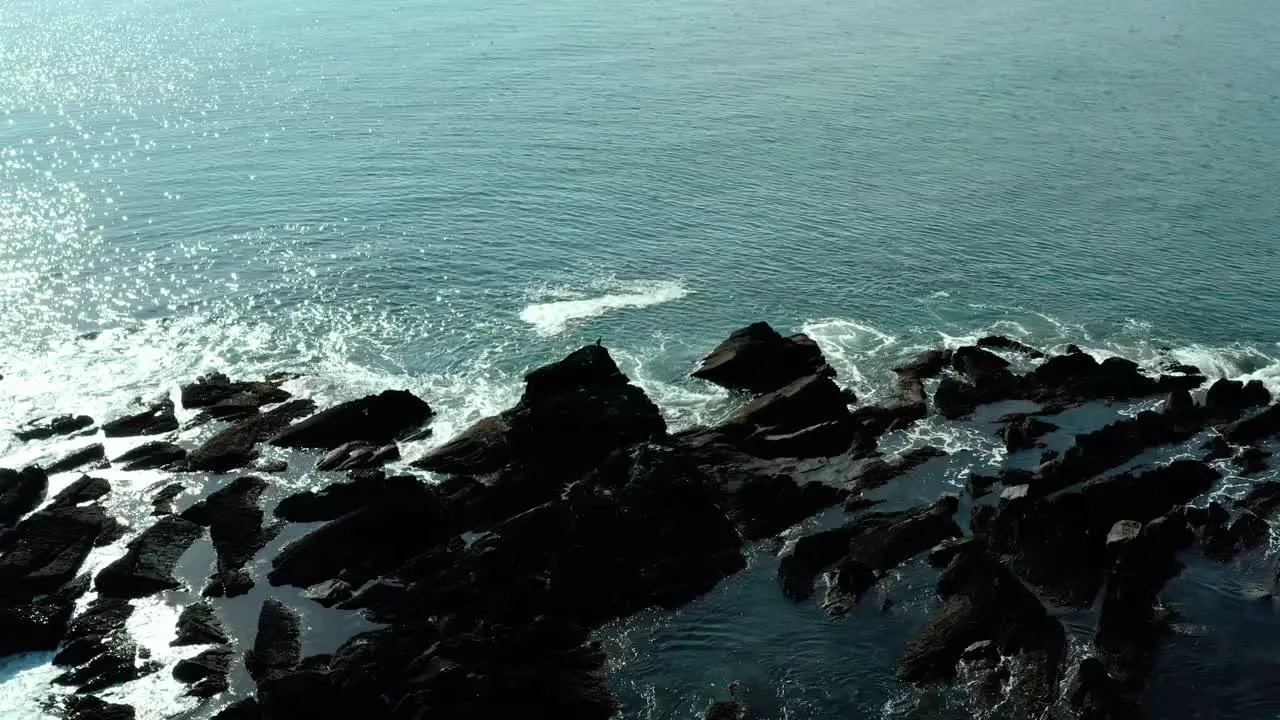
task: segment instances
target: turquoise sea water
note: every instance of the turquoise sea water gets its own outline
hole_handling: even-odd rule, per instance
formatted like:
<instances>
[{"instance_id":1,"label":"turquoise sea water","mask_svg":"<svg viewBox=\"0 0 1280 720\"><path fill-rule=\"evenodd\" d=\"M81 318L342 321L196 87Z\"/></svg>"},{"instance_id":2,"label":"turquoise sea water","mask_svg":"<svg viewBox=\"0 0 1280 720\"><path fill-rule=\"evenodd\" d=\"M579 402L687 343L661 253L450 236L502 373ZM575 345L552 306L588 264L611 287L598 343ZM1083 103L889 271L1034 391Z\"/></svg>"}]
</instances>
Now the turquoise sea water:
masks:
<instances>
[{"instance_id":1,"label":"turquoise sea water","mask_svg":"<svg viewBox=\"0 0 1280 720\"><path fill-rule=\"evenodd\" d=\"M1261 378L1280 391L1280 16L1262 0L978 0L962 3L933 0L658 0L453 3L430 0L248 2L244 0L5 0L0 7L0 424L53 410L107 414L214 367L239 377L284 368L308 374L299 386L325 401L395 386L417 390L441 411L436 440L518 398L522 371L600 336L678 426L717 418L732 405L728 395L684 377L699 357L733 328L757 319L815 335L850 387L871 396L902 354L996 329L1048 347L1068 342L1154 364L1165 357L1198 364L1212 375ZM706 656L654 669L649 655L619 666L636 717L655 717L713 696L721 679L671 669ZM831 707L883 708L893 694L880 680L824 706L810 670L758 670L798 694L786 717L827 717ZM43 454L0 433L0 465ZM683 682L706 686L646 709L640 699ZM848 667L836 678L853 688L864 675ZM756 645L785 645L785 632Z\"/></svg>"}]
</instances>

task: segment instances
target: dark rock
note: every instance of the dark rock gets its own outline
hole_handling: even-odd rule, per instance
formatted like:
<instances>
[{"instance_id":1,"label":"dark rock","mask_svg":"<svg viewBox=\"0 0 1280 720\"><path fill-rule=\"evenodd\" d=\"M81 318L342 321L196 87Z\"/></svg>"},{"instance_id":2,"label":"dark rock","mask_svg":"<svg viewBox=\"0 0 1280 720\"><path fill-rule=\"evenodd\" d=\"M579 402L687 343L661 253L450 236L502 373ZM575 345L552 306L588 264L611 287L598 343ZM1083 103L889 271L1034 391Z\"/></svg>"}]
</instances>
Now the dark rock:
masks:
<instances>
[{"instance_id":1,"label":"dark rock","mask_svg":"<svg viewBox=\"0 0 1280 720\"><path fill-rule=\"evenodd\" d=\"M1237 507L1264 518L1268 516L1280 507L1280 481L1263 481L1252 486L1247 494L1235 503Z\"/></svg>"},{"instance_id":2,"label":"dark rock","mask_svg":"<svg viewBox=\"0 0 1280 720\"><path fill-rule=\"evenodd\" d=\"M104 597L139 598L164 590L176 589L182 585L172 576L173 568L181 556L193 542L203 534L203 528L182 518L167 515L130 542L125 556L104 568L95 579L95 588Z\"/></svg>"},{"instance_id":3,"label":"dark rock","mask_svg":"<svg viewBox=\"0 0 1280 720\"><path fill-rule=\"evenodd\" d=\"M997 508L992 505L975 505L971 508L970 529L975 535L986 534L992 523L997 513Z\"/></svg>"},{"instance_id":4,"label":"dark rock","mask_svg":"<svg viewBox=\"0 0 1280 720\"><path fill-rule=\"evenodd\" d=\"M1039 471L1040 478L1032 485L1037 494L1048 494L1067 487L1132 459L1151 447L1183 441L1193 436L1201 427L1196 423L1186 423L1177 418L1151 411L1144 411L1133 417L1111 423L1097 430L1076 436L1076 442L1058 458L1042 466Z\"/></svg>"},{"instance_id":5,"label":"dark rock","mask_svg":"<svg viewBox=\"0 0 1280 720\"><path fill-rule=\"evenodd\" d=\"M94 696L88 695L67 695L63 701L63 720L135 720L135 709L130 705L108 703Z\"/></svg>"},{"instance_id":6,"label":"dark rock","mask_svg":"<svg viewBox=\"0 0 1280 720\"><path fill-rule=\"evenodd\" d=\"M1240 473L1245 476L1264 472L1268 467L1267 459L1273 454L1256 446L1250 446L1243 449L1231 462L1240 469Z\"/></svg>"},{"instance_id":7,"label":"dark rock","mask_svg":"<svg viewBox=\"0 0 1280 720\"><path fill-rule=\"evenodd\" d=\"M20 426L14 434L17 439L24 441L36 440L71 434L93 425L94 421L91 417L83 415L75 416L67 414L49 418L40 418L29 421Z\"/></svg>"},{"instance_id":8,"label":"dark rock","mask_svg":"<svg viewBox=\"0 0 1280 720\"><path fill-rule=\"evenodd\" d=\"M909 361L893 368L893 372L903 376L907 376L919 378L930 378L939 374L945 367L951 363L951 350L935 349L921 352L916 357Z\"/></svg>"},{"instance_id":9,"label":"dark rock","mask_svg":"<svg viewBox=\"0 0 1280 720\"><path fill-rule=\"evenodd\" d=\"M729 498L729 516L741 530L745 539L755 540L775 535L824 508L837 504L847 495L846 491L816 481L803 483L783 474L749 473L728 483L725 491Z\"/></svg>"},{"instance_id":10,"label":"dark rock","mask_svg":"<svg viewBox=\"0 0 1280 720\"><path fill-rule=\"evenodd\" d=\"M966 488L972 498L977 499L984 497L990 493L992 487L1001 482L1001 477L997 476L984 475L975 473L970 473L966 481Z\"/></svg>"},{"instance_id":11,"label":"dark rock","mask_svg":"<svg viewBox=\"0 0 1280 720\"><path fill-rule=\"evenodd\" d=\"M19 471L0 468L0 525L11 525L24 515L37 507L45 496L48 485L46 472L37 466L32 466Z\"/></svg>"},{"instance_id":12,"label":"dark rock","mask_svg":"<svg viewBox=\"0 0 1280 720\"><path fill-rule=\"evenodd\" d=\"M98 464L105 461L105 447L100 443L94 443L72 451L44 467L45 473L54 474L71 471L90 464Z\"/></svg>"},{"instance_id":13,"label":"dark rock","mask_svg":"<svg viewBox=\"0 0 1280 720\"><path fill-rule=\"evenodd\" d=\"M1206 410L1212 418L1218 421L1236 419L1248 408L1267 405L1271 399L1270 393L1260 381L1254 380L1247 384L1241 381L1221 379L1213 383L1206 394L1204 404Z\"/></svg>"},{"instance_id":14,"label":"dark rock","mask_svg":"<svg viewBox=\"0 0 1280 720\"><path fill-rule=\"evenodd\" d=\"M1065 633L1060 623L1048 615L1038 599L1022 585L1004 565L988 555L982 545L975 545L957 554L939 580L938 589L942 605L922 633L908 644L899 665L899 675L905 682L922 683L947 679L955 674L957 663L974 643L991 640L1001 655L1018 657L1010 695L1023 705L1026 716L1039 716L1054 698L1062 659L1065 651Z\"/></svg>"},{"instance_id":15,"label":"dark rock","mask_svg":"<svg viewBox=\"0 0 1280 720\"><path fill-rule=\"evenodd\" d=\"M997 550L1014 554L1014 567L1028 580L1046 592L1053 599L1068 606L1085 606L1093 601L1102 583L1108 562L1107 537L1114 525L1121 520L1147 522L1165 514L1207 492L1220 477L1214 469L1198 461L1180 460L1144 473L1129 473L1096 479L1084 484L1078 492L1062 493L1046 497L1029 493L1026 486L1007 489L999 510L988 530Z\"/></svg>"},{"instance_id":16,"label":"dark rock","mask_svg":"<svg viewBox=\"0 0 1280 720\"><path fill-rule=\"evenodd\" d=\"M122 633L107 639L101 644L101 652L84 664L63 673L52 680L55 684L75 686L83 693L93 692L131 681L152 673L158 669L158 665L153 663L137 664L137 646Z\"/></svg>"},{"instance_id":17,"label":"dark rock","mask_svg":"<svg viewBox=\"0 0 1280 720\"><path fill-rule=\"evenodd\" d=\"M352 598L355 590L347 583L341 580L330 580L308 588L306 593L308 598L325 607L331 607Z\"/></svg>"},{"instance_id":18,"label":"dark rock","mask_svg":"<svg viewBox=\"0 0 1280 720\"><path fill-rule=\"evenodd\" d=\"M835 372L827 363L819 347L805 334L783 337L765 322L758 322L734 332L711 353L703 359L700 368L691 376L734 390L741 390L757 394L775 391L807 375L834 376Z\"/></svg>"},{"instance_id":19,"label":"dark rock","mask_svg":"<svg viewBox=\"0 0 1280 720\"><path fill-rule=\"evenodd\" d=\"M275 517L292 522L316 522L333 520L367 505L386 493L412 495L416 486L421 486L421 481L411 476L399 476L388 478L379 473L371 475L362 476L348 483L335 483L318 492L306 491L289 496L280 501L273 512Z\"/></svg>"},{"instance_id":20,"label":"dark rock","mask_svg":"<svg viewBox=\"0 0 1280 720\"><path fill-rule=\"evenodd\" d=\"M1202 457L1202 461L1209 462L1216 460L1226 459L1232 457L1233 451L1229 443L1220 435L1214 435L1199 448L1206 454Z\"/></svg>"},{"instance_id":21,"label":"dark rock","mask_svg":"<svg viewBox=\"0 0 1280 720\"><path fill-rule=\"evenodd\" d=\"M857 429L849 412L845 395L828 377L807 376L773 392L758 397L714 430L729 443L753 455L766 458L789 457L819 457L839 455L849 451L856 439Z\"/></svg>"},{"instance_id":22,"label":"dark rock","mask_svg":"<svg viewBox=\"0 0 1280 720\"><path fill-rule=\"evenodd\" d=\"M102 429L105 437L124 437L142 435L153 435L167 433L178 429L179 425L174 412L174 404L168 397L162 397L153 402L140 412L122 417L103 424Z\"/></svg>"},{"instance_id":23,"label":"dark rock","mask_svg":"<svg viewBox=\"0 0 1280 720\"><path fill-rule=\"evenodd\" d=\"M175 679L184 684L191 685L207 680L215 680L211 683L203 683L205 691L221 685L224 689L228 686L227 677L233 657L233 649L228 646L218 646L204 651L190 658L181 660L175 664L172 674Z\"/></svg>"},{"instance_id":24,"label":"dark rock","mask_svg":"<svg viewBox=\"0 0 1280 720\"><path fill-rule=\"evenodd\" d=\"M954 350L952 357L952 366L955 371L966 378L971 382L978 384L990 379L1003 379L1008 372L1009 362L995 354L976 346L966 346Z\"/></svg>"},{"instance_id":25,"label":"dark rock","mask_svg":"<svg viewBox=\"0 0 1280 720\"><path fill-rule=\"evenodd\" d=\"M1114 566L1109 573L1099 612L1095 643L1099 649L1114 659L1126 682L1130 684L1144 676L1149 669L1154 648L1163 630L1155 611L1156 598L1166 582L1181 571L1182 566L1176 559L1177 552L1188 545L1193 538L1185 520L1175 516L1156 519L1144 526L1138 536L1121 547Z\"/></svg>"},{"instance_id":26,"label":"dark rock","mask_svg":"<svg viewBox=\"0 0 1280 720\"><path fill-rule=\"evenodd\" d=\"M277 433L269 442L273 445L285 447L333 449L353 441L364 441L381 446L393 443L399 436L424 424L434 414L429 405L408 391L389 391L341 404L322 411Z\"/></svg>"},{"instance_id":27,"label":"dark rock","mask_svg":"<svg viewBox=\"0 0 1280 720\"><path fill-rule=\"evenodd\" d=\"M285 605L276 599L268 599L263 603L258 622L254 647L245 654L245 666L253 680L258 683L288 671L298 664L301 654L299 618Z\"/></svg>"},{"instance_id":28,"label":"dark rock","mask_svg":"<svg viewBox=\"0 0 1280 720\"><path fill-rule=\"evenodd\" d=\"M157 516L172 514L173 510L173 501L182 494L185 488L181 483L172 483L164 487L153 496L151 502L154 508L152 515Z\"/></svg>"},{"instance_id":29,"label":"dark rock","mask_svg":"<svg viewBox=\"0 0 1280 720\"><path fill-rule=\"evenodd\" d=\"M49 504L49 509L72 507L97 500L112 491L110 483L106 480L85 475L80 478L59 492Z\"/></svg>"},{"instance_id":30,"label":"dark rock","mask_svg":"<svg viewBox=\"0 0 1280 720\"><path fill-rule=\"evenodd\" d=\"M400 458L398 446L394 444L380 446L362 441L354 441L343 445L331 451L316 464L316 471L345 471L359 469L376 468Z\"/></svg>"},{"instance_id":31,"label":"dark rock","mask_svg":"<svg viewBox=\"0 0 1280 720\"><path fill-rule=\"evenodd\" d=\"M516 460L544 467L559 467L570 472L584 472L612 451L630 444L664 437L667 431L659 410L640 389L629 383L603 347L592 345L581 348L560 361L535 370L526 376L526 390L518 405L496 417L484 419L458 437L414 463L415 467L448 474L489 474Z\"/></svg>"},{"instance_id":32,"label":"dark rock","mask_svg":"<svg viewBox=\"0 0 1280 720\"><path fill-rule=\"evenodd\" d=\"M51 651L57 647L64 635L75 609L75 601L87 588L82 584L72 583L59 588L56 592L31 599L19 597L7 597L0 601L0 657L29 652Z\"/></svg>"},{"instance_id":33,"label":"dark rock","mask_svg":"<svg viewBox=\"0 0 1280 720\"><path fill-rule=\"evenodd\" d=\"M1178 418L1194 418L1197 411L1197 407L1189 391L1182 388L1171 393L1166 400L1162 412L1166 415Z\"/></svg>"},{"instance_id":34,"label":"dark rock","mask_svg":"<svg viewBox=\"0 0 1280 720\"><path fill-rule=\"evenodd\" d=\"M704 720L746 720L747 716L745 707L739 702L735 700L719 701L714 703L709 707L704 716Z\"/></svg>"},{"instance_id":35,"label":"dark rock","mask_svg":"<svg viewBox=\"0 0 1280 720\"><path fill-rule=\"evenodd\" d=\"M213 716L210 720L262 720L263 716L255 697L247 697L232 703Z\"/></svg>"},{"instance_id":36,"label":"dark rock","mask_svg":"<svg viewBox=\"0 0 1280 720\"><path fill-rule=\"evenodd\" d=\"M224 374L215 372L197 379L195 383L184 385L180 389L182 407L190 409L205 408L226 403L231 403L255 407L282 402L290 399L291 395L272 382L232 382Z\"/></svg>"},{"instance_id":37,"label":"dark rock","mask_svg":"<svg viewBox=\"0 0 1280 720\"><path fill-rule=\"evenodd\" d=\"M1005 430L1004 437L1007 450L1011 452L1033 448L1037 446L1037 440L1044 435L1058 430L1058 426L1033 417L1024 417L1008 425Z\"/></svg>"},{"instance_id":38,"label":"dark rock","mask_svg":"<svg viewBox=\"0 0 1280 720\"><path fill-rule=\"evenodd\" d=\"M106 686L125 679L133 667L135 647L125 634L125 623L134 610L126 599L100 598L93 601L68 627L64 644L52 661L55 665L79 669L65 673L55 681L61 684Z\"/></svg>"},{"instance_id":39,"label":"dark rock","mask_svg":"<svg viewBox=\"0 0 1280 720\"><path fill-rule=\"evenodd\" d=\"M174 646L184 646L209 644L220 645L228 644L230 640L212 606L205 602L199 602L184 607L177 622L177 636L170 644Z\"/></svg>"},{"instance_id":40,"label":"dark rock","mask_svg":"<svg viewBox=\"0 0 1280 720\"><path fill-rule=\"evenodd\" d=\"M42 594L55 592L75 578L80 567L100 536L111 528L112 523L100 506L95 504L81 507L50 507L33 514L0 540L0 548L6 552L0 558L0 593L14 598L29 598Z\"/></svg>"},{"instance_id":41,"label":"dark rock","mask_svg":"<svg viewBox=\"0 0 1280 720\"><path fill-rule=\"evenodd\" d=\"M930 460L947 456L946 451L930 446L909 450L890 462L878 457L859 460L853 465L848 483L852 489L863 491L882 487L892 480L913 471Z\"/></svg>"},{"instance_id":42,"label":"dark rock","mask_svg":"<svg viewBox=\"0 0 1280 720\"><path fill-rule=\"evenodd\" d=\"M449 442L429 452L423 457L413 463L414 467L447 474L488 474L502 469L513 457L514 452L509 443L510 424L504 416L500 415L482 419Z\"/></svg>"},{"instance_id":43,"label":"dark rock","mask_svg":"<svg viewBox=\"0 0 1280 720\"><path fill-rule=\"evenodd\" d=\"M1228 442L1234 445L1249 445L1265 439L1280 432L1280 404L1269 406L1261 412L1232 423L1222 428L1222 435Z\"/></svg>"},{"instance_id":44,"label":"dark rock","mask_svg":"<svg viewBox=\"0 0 1280 720\"><path fill-rule=\"evenodd\" d=\"M1046 357L1045 353L1021 342L1004 336L992 335L979 339L976 344L979 348L991 348L1007 350L1021 353L1033 359L1040 359Z\"/></svg>"},{"instance_id":45,"label":"dark rock","mask_svg":"<svg viewBox=\"0 0 1280 720\"><path fill-rule=\"evenodd\" d=\"M1182 389L1189 390L1199 386L1205 379L1199 375L1167 375L1152 379L1144 374L1135 362L1113 356L1099 363L1091 356L1082 352L1070 353L1051 357L1024 378L1024 397L1040 402L1073 403L1102 399L1125 400Z\"/></svg>"},{"instance_id":46,"label":"dark rock","mask_svg":"<svg viewBox=\"0 0 1280 720\"><path fill-rule=\"evenodd\" d=\"M1071 708L1077 712L1082 720L1141 720L1145 715L1139 702L1133 698L1120 682L1109 675L1103 663L1096 658L1090 657L1081 660L1065 694Z\"/></svg>"},{"instance_id":47,"label":"dark rock","mask_svg":"<svg viewBox=\"0 0 1280 720\"><path fill-rule=\"evenodd\" d=\"M802 600L812 595L815 576L825 568L840 560L841 568L837 575L837 582L843 590L856 597L860 596L882 573L923 552L949 537L959 537L961 532L952 519L957 503L955 496L945 496L931 505L906 511L869 513L841 527L804 536L788 543L780 555L778 578L784 594L792 600Z\"/></svg>"},{"instance_id":48,"label":"dark rock","mask_svg":"<svg viewBox=\"0 0 1280 720\"><path fill-rule=\"evenodd\" d=\"M262 527L263 512L258 502L267 485L263 479L249 476L236 479L182 513L182 518L200 525L208 526L217 558L216 569L211 581L211 590L206 591L207 596L235 597L243 594L253 587L253 581L244 568L257 552L278 534L280 527Z\"/></svg>"},{"instance_id":49,"label":"dark rock","mask_svg":"<svg viewBox=\"0 0 1280 720\"><path fill-rule=\"evenodd\" d=\"M943 541L931 549L928 556L928 562L931 567L938 568L946 568L958 554L974 547L977 542L974 538L953 537Z\"/></svg>"},{"instance_id":50,"label":"dark rock","mask_svg":"<svg viewBox=\"0 0 1280 720\"><path fill-rule=\"evenodd\" d=\"M276 474L286 472L289 467L287 461L283 460L268 460L261 461L254 465L253 469L257 472L268 474Z\"/></svg>"},{"instance_id":51,"label":"dark rock","mask_svg":"<svg viewBox=\"0 0 1280 720\"><path fill-rule=\"evenodd\" d=\"M113 461L117 464L123 465L123 470L130 471L161 468L182 462L187 456L187 451L174 443L159 441L154 441L145 443L128 451Z\"/></svg>"},{"instance_id":52,"label":"dark rock","mask_svg":"<svg viewBox=\"0 0 1280 720\"><path fill-rule=\"evenodd\" d=\"M179 468L191 471L225 472L249 465L257 456L256 445L268 439L288 426L294 420L312 413L315 408L315 402L306 398L287 402L272 410L235 423L216 434L192 452Z\"/></svg>"}]
</instances>

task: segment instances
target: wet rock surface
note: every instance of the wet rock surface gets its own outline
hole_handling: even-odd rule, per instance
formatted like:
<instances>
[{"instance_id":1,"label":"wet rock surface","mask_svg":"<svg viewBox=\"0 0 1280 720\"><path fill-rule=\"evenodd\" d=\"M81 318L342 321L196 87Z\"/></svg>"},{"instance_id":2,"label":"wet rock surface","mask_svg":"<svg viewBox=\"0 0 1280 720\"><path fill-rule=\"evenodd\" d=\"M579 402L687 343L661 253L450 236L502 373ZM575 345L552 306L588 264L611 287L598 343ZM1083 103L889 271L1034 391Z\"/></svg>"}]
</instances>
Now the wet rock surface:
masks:
<instances>
[{"instance_id":1,"label":"wet rock surface","mask_svg":"<svg viewBox=\"0 0 1280 720\"><path fill-rule=\"evenodd\" d=\"M165 516L128 544L126 555L104 568L95 578L94 587L103 597L140 598L158 592L177 588L182 585L172 574L177 561L192 543L203 534L204 529L196 524L177 516Z\"/></svg>"},{"instance_id":2,"label":"wet rock surface","mask_svg":"<svg viewBox=\"0 0 1280 720\"><path fill-rule=\"evenodd\" d=\"M94 469L100 469L106 465L105 447L99 443L93 443L69 452L58 459L43 466L45 471L51 475L63 472L67 472L81 468L87 465L92 465Z\"/></svg>"},{"instance_id":3,"label":"wet rock surface","mask_svg":"<svg viewBox=\"0 0 1280 720\"><path fill-rule=\"evenodd\" d=\"M115 506L110 482L85 475L42 506L49 484L38 467L0 474L0 565L0 654L55 649L60 683L90 693L160 670L124 631L135 600L167 590L163 602L182 602L174 646L202 646L164 670L196 697L236 700L213 716L226 719L343 716L383 718L568 717L608 719L620 712L603 650L592 638L603 625L651 608L678 610L758 559L776 553L777 592L797 612L850 614L849 623L884 623L912 604L932 613L900 650L899 678L921 686L952 682L975 710L1001 717L1137 717L1144 686L1169 640L1171 621L1161 597L1190 552L1230 564L1257 561L1280 503L1276 481L1257 482L1239 501L1205 502L1223 481L1269 470L1267 441L1280 428L1261 384L1221 381L1194 395L1204 378L1194 367L1165 367L1161 377L1114 357L1103 361L1074 349L1054 356L1009 338L991 335L968 347L925 351L902 363L871 405L839 386L813 340L752 326L732 336L704 361L699 377L753 395L719 424L670 434L657 406L620 371L604 347L590 345L528 373L520 402L442 444L413 464L436 476L388 475L382 468L433 415L427 402L401 390L372 395L320 411L268 381L236 382L215 373L181 389L182 404L225 426L187 456L178 444L151 441L116 460L119 468L225 472L259 461L259 442L316 451L315 478L346 471L347 479L290 496L271 487L294 476L222 478L183 474L182 482L145 487L157 514L173 513L146 527L91 581L99 594L73 619L77 601L90 587L85 558L126 531L101 505ZM931 412L954 418L977 414L970 431L1024 455L993 471L910 438ZM377 627L303 659L306 629L297 602L331 618L357 612ZM1048 434L1078 422L1063 410L1094 400L1113 402L1159 395L1165 402L1069 439ZM175 566L207 527L216 560L204 602L182 593ZM109 424L119 434L167 433L166 403ZM730 700L711 704L706 717L749 717L753 709L730 687ZM258 603L266 591L253 638L241 636L235 603ZM257 696L239 700L232 681L241 648ZM1207 459L1123 467L1151 450L1182 458L1186 447ZM287 523L314 523L273 554L258 557ZM250 569L268 557L271 589L233 602L254 587ZM1008 399L1040 404L994 420L981 407ZM921 490L925 479L943 474L968 497ZM124 712L85 698L85 718ZM301 471L311 473L310 460L271 449ZM937 599L901 595L935 583ZM1057 454L1031 465L1047 440ZM931 403L925 387L941 375Z\"/></svg>"},{"instance_id":4,"label":"wet rock surface","mask_svg":"<svg viewBox=\"0 0 1280 720\"><path fill-rule=\"evenodd\" d=\"M94 422L93 418L85 415L71 415L67 414L46 418L38 418L27 422L20 426L14 433L15 437L22 441L40 440L65 435L69 435L92 426Z\"/></svg>"},{"instance_id":5,"label":"wet rock surface","mask_svg":"<svg viewBox=\"0 0 1280 720\"><path fill-rule=\"evenodd\" d=\"M162 397L151 402L138 412L117 418L102 425L103 434L107 437L122 437L163 434L179 429L179 424L176 418L174 404L168 397Z\"/></svg>"}]
</instances>

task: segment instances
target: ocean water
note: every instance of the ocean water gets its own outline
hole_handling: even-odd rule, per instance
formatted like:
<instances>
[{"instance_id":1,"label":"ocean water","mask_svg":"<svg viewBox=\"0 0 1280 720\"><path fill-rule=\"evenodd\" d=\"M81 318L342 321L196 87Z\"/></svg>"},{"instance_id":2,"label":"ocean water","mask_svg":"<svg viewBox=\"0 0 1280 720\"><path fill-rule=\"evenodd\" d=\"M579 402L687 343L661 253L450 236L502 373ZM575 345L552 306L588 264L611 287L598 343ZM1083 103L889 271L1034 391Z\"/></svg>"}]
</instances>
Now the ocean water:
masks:
<instances>
[{"instance_id":1,"label":"ocean water","mask_svg":"<svg viewBox=\"0 0 1280 720\"><path fill-rule=\"evenodd\" d=\"M734 406L730 395L687 378L697 359L732 329L758 319L815 336L847 385L873 399L896 361L914 350L1000 331L1050 349L1068 343L1145 362L1189 361L1214 376L1258 378L1280 391L1280 84L1280 16L1263 0L975 0L966 4L933 0L657 0L455 3L427 0L249 2L245 0L5 0L0 18L0 429L47 412L84 412L100 419L213 368L241 378L284 369L306 374L290 388L326 403L396 386L417 391L440 411L433 443L518 399L522 372L599 337L677 427L718 419ZM761 687L767 717L942 713L949 701L907 696L891 677L891 658L928 609L931 576L905 570L897 624L828 619L815 607L780 604L768 582L770 554L759 552L746 572L682 615L635 619L607 638L628 718L692 717L734 679ZM1218 655L1175 649L1153 696L1186 710L1178 682L1222 675L1223 697L1198 690L1209 713L1226 697L1246 717L1274 716L1264 694L1238 677L1244 661L1200 636ZM1253 567L1188 574L1170 589L1234 615L1237 585L1270 576L1266 558ZM48 666L25 657L5 669L0 700L4 717L38 717ZM928 425L890 443L937 442L983 463L1002 459L981 424L956 428ZM0 466L56 455L67 443L22 444L0 431ZM112 475L123 514L163 477ZM920 479L921 498L955 484L959 466ZM142 717L165 717L174 709L135 687Z\"/></svg>"}]
</instances>

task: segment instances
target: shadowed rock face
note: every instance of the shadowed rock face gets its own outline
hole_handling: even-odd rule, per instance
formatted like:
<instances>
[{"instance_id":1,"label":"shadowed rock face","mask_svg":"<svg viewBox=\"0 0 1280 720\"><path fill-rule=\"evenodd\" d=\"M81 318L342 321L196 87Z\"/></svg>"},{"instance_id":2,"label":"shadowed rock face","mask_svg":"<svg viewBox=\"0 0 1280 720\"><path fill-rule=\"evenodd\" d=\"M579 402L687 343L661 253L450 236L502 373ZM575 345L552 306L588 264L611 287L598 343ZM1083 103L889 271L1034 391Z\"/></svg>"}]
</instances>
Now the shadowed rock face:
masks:
<instances>
[{"instance_id":1,"label":"shadowed rock face","mask_svg":"<svg viewBox=\"0 0 1280 720\"><path fill-rule=\"evenodd\" d=\"M249 465L258 455L256 445L267 440L294 420L314 412L316 403L308 398L286 402L272 410L235 423L216 434L199 447L190 453L186 461L180 464L180 470L226 472Z\"/></svg>"},{"instance_id":2,"label":"shadowed rock face","mask_svg":"<svg viewBox=\"0 0 1280 720\"><path fill-rule=\"evenodd\" d=\"M34 509L44 498L48 485L47 474L40 467L29 467L19 471L0 468L0 525L12 525L23 515Z\"/></svg>"},{"instance_id":3,"label":"shadowed rock face","mask_svg":"<svg viewBox=\"0 0 1280 720\"><path fill-rule=\"evenodd\" d=\"M602 346L586 346L560 361L528 373L525 392L518 405L498 416L484 419L445 445L415 462L413 466L442 473L461 474L484 474L494 472L514 462L535 466L564 468L566 472L582 472L620 446L665 437L667 427L659 411L641 389L631 384Z\"/></svg>"},{"instance_id":4,"label":"shadowed rock face","mask_svg":"<svg viewBox=\"0 0 1280 720\"><path fill-rule=\"evenodd\" d=\"M173 402L165 396L154 401L141 411L133 414L124 416L103 424L102 431L106 437L126 437L131 436L164 434L178 429L179 425L175 415Z\"/></svg>"}]
</instances>

